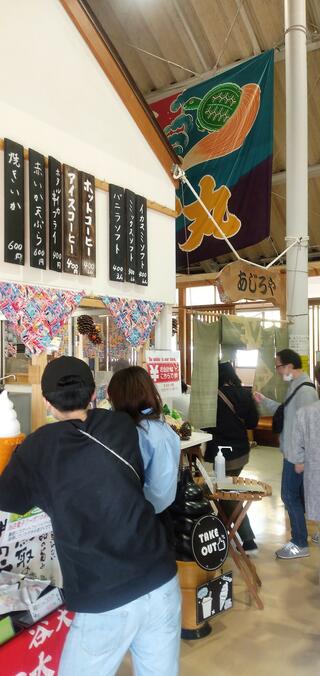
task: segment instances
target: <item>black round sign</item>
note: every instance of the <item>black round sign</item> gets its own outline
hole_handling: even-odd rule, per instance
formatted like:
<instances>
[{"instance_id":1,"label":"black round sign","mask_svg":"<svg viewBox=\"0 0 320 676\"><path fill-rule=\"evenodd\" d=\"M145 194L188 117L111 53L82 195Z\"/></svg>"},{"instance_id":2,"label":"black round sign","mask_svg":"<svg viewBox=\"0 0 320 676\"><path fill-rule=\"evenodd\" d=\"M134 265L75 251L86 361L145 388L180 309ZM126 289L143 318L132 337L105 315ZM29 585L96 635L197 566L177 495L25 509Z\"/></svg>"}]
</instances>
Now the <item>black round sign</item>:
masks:
<instances>
[{"instance_id":1,"label":"black round sign","mask_svg":"<svg viewBox=\"0 0 320 676\"><path fill-rule=\"evenodd\" d=\"M222 521L212 514L203 516L196 522L192 534L192 549L195 560L201 568L208 570L215 570L222 566L227 557L228 551L228 533Z\"/></svg>"}]
</instances>

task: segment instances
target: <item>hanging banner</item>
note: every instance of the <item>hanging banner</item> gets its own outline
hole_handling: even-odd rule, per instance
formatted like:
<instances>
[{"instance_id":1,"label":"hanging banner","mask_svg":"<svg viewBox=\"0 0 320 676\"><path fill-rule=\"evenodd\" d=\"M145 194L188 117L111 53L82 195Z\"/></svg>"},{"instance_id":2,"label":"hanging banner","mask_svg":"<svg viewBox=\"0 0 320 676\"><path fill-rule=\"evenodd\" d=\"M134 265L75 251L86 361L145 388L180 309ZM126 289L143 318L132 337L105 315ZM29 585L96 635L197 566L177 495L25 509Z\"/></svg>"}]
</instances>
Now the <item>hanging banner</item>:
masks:
<instances>
[{"instance_id":1,"label":"hanging banner","mask_svg":"<svg viewBox=\"0 0 320 676\"><path fill-rule=\"evenodd\" d=\"M125 195L125 204L126 222L127 240L126 271L126 282L136 283L136 248L137 244L136 231L136 194L126 188Z\"/></svg>"},{"instance_id":2,"label":"hanging banner","mask_svg":"<svg viewBox=\"0 0 320 676\"><path fill-rule=\"evenodd\" d=\"M62 168L61 163L54 158L49 156L48 161L49 191L49 269L53 270L57 272L62 272Z\"/></svg>"},{"instance_id":3,"label":"hanging banner","mask_svg":"<svg viewBox=\"0 0 320 676\"><path fill-rule=\"evenodd\" d=\"M4 242L4 261L24 266L25 255L24 232L24 151L23 146L6 138L4 140L4 177L5 187L4 191L5 197Z\"/></svg>"},{"instance_id":4,"label":"hanging banner","mask_svg":"<svg viewBox=\"0 0 320 676\"><path fill-rule=\"evenodd\" d=\"M126 249L126 233L125 210L125 192L123 188L115 185L110 184L109 187L109 272L109 279L114 281L125 282Z\"/></svg>"},{"instance_id":5,"label":"hanging banner","mask_svg":"<svg viewBox=\"0 0 320 676\"><path fill-rule=\"evenodd\" d=\"M219 292L221 302L226 303L232 303L244 299L253 301L260 300L271 302L278 307L282 304L282 296L280 282L280 272L275 268L271 268L266 270L242 261L237 260L225 266L221 272L217 275L215 282Z\"/></svg>"},{"instance_id":6,"label":"hanging banner","mask_svg":"<svg viewBox=\"0 0 320 676\"><path fill-rule=\"evenodd\" d=\"M45 195L45 161L44 156L36 151L29 149L29 220L30 242L30 266L39 269L46 269L46 218Z\"/></svg>"},{"instance_id":7,"label":"hanging banner","mask_svg":"<svg viewBox=\"0 0 320 676\"><path fill-rule=\"evenodd\" d=\"M270 50L204 82L167 98L150 105L176 153L183 158L182 168L186 171L186 176L224 233L231 241L236 250L255 244L269 235L272 166L273 124L273 87L274 53ZM218 229L205 212L188 187L181 186L177 194L177 210L179 215L176 222L177 244L177 267L179 271L186 269L190 264L225 254L230 250Z\"/></svg>"},{"instance_id":8,"label":"hanging banner","mask_svg":"<svg viewBox=\"0 0 320 676\"><path fill-rule=\"evenodd\" d=\"M136 248L136 283L139 285L148 286L148 253L147 230L147 203L145 198L138 195L136 195L136 239L137 243Z\"/></svg>"},{"instance_id":9,"label":"hanging banner","mask_svg":"<svg viewBox=\"0 0 320 676\"><path fill-rule=\"evenodd\" d=\"M79 174L78 170L65 164L63 167L64 175L64 222L63 226L64 234L64 254L63 271L72 274L80 275L80 249L79 216Z\"/></svg>"},{"instance_id":10,"label":"hanging banner","mask_svg":"<svg viewBox=\"0 0 320 676\"><path fill-rule=\"evenodd\" d=\"M80 194L81 216L80 232L81 244L81 274L87 276L96 277L96 235L95 212L95 177L82 171L80 174Z\"/></svg>"}]
</instances>

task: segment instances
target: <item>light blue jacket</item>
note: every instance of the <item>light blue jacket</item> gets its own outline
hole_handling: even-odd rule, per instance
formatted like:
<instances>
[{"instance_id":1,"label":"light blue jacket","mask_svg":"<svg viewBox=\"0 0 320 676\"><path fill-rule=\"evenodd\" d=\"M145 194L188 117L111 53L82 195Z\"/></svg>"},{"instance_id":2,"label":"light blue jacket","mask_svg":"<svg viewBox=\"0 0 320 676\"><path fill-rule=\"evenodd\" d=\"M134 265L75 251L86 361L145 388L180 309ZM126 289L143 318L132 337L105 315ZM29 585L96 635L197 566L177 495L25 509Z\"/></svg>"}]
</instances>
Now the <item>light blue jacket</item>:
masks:
<instances>
[{"instance_id":1,"label":"light blue jacket","mask_svg":"<svg viewBox=\"0 0 320 676\"><path fill-rule=\"evenodd\" d=\"M177 479L180 456L180 440L177 434L171 429L169 425L161 420L142 420L137 428L139 437L140 448L143 460L145 472L145 476L144 493L146 498L154 507L156 513L159 513L171 505L175 498L177 485Z\"/></svg>"}]
</instances>

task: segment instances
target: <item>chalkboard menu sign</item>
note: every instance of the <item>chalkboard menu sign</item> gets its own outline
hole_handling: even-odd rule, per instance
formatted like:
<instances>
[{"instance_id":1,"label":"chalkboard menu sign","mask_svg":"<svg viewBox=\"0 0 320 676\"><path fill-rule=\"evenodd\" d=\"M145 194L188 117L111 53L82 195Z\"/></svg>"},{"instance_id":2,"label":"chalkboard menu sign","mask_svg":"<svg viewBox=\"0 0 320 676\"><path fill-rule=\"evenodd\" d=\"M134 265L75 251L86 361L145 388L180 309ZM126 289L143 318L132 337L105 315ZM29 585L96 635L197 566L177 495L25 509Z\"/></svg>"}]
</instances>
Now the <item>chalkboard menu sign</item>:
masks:
<instances>
[{"instance_id":1,"label":"chalkboard menu sign","mask_svg":"<svg viewBox=\"0 0 320 676\"><path fill-rule=\"evenodd\" d=\"M147 207L146 198L136 195L136 239L137 243L136 248L136 283L139 285L148 286L148 272L147 237Z\"/></svg>"},{"instance_id":2,"label":"chalkboard menu sign","mask_svg":"<svg viewBox=\"0 0 320 676\"><path fill-rule=\"evenodd\" d=\"M68 165L63 165L64 177L64 214L63 221L64 243L63 266L64 272L78 275L80 272L80 248L79 225L79 179L78 170Z\"/></svg>"},{"instance_id":3,"label":"chalkboard menu sign","mask_svg":"<svg viewBox=\"0 0 320 676\"><path fill-rule=\"evenodd\" d=\"M48 157L49 188L49 268L57 272L62 272L62 164L52 157Z\"/></svg>"},{"instance_id":4,"label":"chalkboard menu sign","mask_svg":"<svg viewBox=\"0 0 320 676\"><path fill-rule=\"evenodd\" d=\"M135 193L129 190L125 190L125 202L126 224L127 239L126 254L126 281L133 283L136 283L136 214L135 210L136 206L135 199Z\"/></svg>"},{"instance_id":5,"label":"chalkboard menu sign","mask_svg":"<svg viewBox=\"0 0 320 676\"><path fill-rule=\"evenodd\" d=\"M24 231L24 153L23 146L11 140L4 138L4 169L5 191L5 212L4 235L4 258L5 262L23 265L25 258Z\"/></svg>"},{"instance_id":6,"label":"chalkboard menu sign","mask_svg":"<svg viewBox=\"0 0 320 676\"><path fill-rule=\"evenodd\" d=\"M110 223L109 232L109 249L110 253L109 266L109 279L113 281L125 282L126 246L126 233L125 210L125 192L123 188L115 185L110 184L109 189L109 219Z\"/></svg>"},{"instance_id":7,"label":"chalkboard menu sign","mask_svg":"<svg viewBox=\"0 0 320 676\"><path fill-rule=\"evenodd\" d=\"M46 220L45 197L45 163L44 156L36 151L29 149L29 204L30 226L30 266L42 269L46 269Z\"/></svg>"},{"instance_id":8,"label":"chalkboard menu sign","mask_svg":"<svg viewBox=\"0 0 320 676\"><path fill-rule=\"evenodd\" d=\"M93 175L81 172L79 177L80 179L80 193L81 215L80 228L81 250L81 274L92 277L96 277L96 241L95 218L95 179Z\"/></svg>"}]
</instances>

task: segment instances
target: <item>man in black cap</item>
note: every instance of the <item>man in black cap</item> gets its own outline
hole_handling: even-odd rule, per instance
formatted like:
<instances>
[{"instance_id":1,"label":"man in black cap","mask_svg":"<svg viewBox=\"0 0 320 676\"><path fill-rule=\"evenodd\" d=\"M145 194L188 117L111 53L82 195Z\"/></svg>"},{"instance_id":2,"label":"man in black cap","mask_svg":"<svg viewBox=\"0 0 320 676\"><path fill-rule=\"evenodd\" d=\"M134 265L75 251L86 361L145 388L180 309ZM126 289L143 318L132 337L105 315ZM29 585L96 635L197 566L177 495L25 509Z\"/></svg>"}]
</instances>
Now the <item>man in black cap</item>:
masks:
<instances>
[{"instance_id":1,"label":"man in black cap","mask_svg":"<svg viewBox=\"0 0 320 676\"><path fill-rule=\"evenodd\" d=\"M127 413L88 408L95 395L95 383L91 372L86 363L73 357L60 357L47 364L42 377L41 386L48 410L59 422L39 428L19 446L0 479L0 509L22 514L37 505L51 517L57 552L62 572L66 607L76 613L64 647L59 669L60 676L111 676L115 674L127 650L131 651L135 671L137 675L176 676L178 672L180 634L180 595L173 553L169 550L164 529L143 494L144 474L136 427Z\"/></svg>"}]
</instances>

